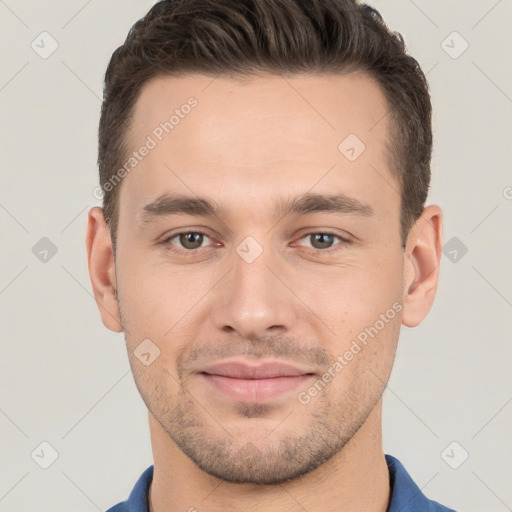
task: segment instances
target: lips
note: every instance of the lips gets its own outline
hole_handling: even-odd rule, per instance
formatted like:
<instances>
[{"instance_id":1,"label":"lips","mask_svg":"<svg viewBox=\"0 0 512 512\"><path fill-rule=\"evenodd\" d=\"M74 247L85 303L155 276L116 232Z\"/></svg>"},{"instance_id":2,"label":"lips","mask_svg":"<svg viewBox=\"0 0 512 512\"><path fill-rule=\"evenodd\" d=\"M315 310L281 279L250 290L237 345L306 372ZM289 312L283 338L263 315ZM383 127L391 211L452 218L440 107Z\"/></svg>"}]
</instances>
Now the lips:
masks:
<instances>
[{"instance_id":1,"label":"lips","mask_svg":"<svg viewBox=\"0 0 512 512\"><path fill-rule=\"evenodd\" d=\"M227 362L213 365L203 369L201 373L226 377L241 379L268 379L282 377L292 377L310 374L314 372L309 372L285 363L271 362L253 366L243 362Z\"/></svg>"},{"instance_id":2,"label":"lips","mask_svg":"<svg viewBox=\"0 0 512 512\"><path fill-rule=\"evenodd\" d=\"M244 361L230 361L209 366L198 373L210 391L215 391L215 398L220 394L230 400L249 402L265 402L273 400L287 393L308 382L315 373L281 362L268 362L257 365L251 365Z\"/></svg>"}]
</instances>

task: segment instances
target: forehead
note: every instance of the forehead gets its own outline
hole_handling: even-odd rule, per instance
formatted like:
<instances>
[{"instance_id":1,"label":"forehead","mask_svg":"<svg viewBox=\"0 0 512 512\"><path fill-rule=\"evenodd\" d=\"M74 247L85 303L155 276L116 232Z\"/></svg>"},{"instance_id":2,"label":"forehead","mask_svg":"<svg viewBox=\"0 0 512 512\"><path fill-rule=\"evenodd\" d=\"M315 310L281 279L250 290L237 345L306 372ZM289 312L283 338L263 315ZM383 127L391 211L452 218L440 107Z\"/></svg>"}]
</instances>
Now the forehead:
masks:
<instances>
[{"instance_id":1,"label":"forehead","mask_svg":"<svg viewBox=\"0 0 512 512\"><path fill-rule=\"evenodd\" d=\"M223 137L239 138L248 133L261 139L265 133L271 138L281 127L296 142L300 141L309 145L323 141L336 143L348 129L370 143L387 129L387 120L382 120L388 110L387 102L380 86L366 73L358 72L341 75L306 74L283 77L272 75L258 75L249 77L231 78L213 77L200 74L188 74L178 77L162 76L151 79L142 87L134 109L133 123L129 129L132 141L154 131L162 122L169 121L174 113L172 139L178 139L181 131L183 143L192 131L195 141L204 136L206 145L216 131ZM193 100L198 104L191 109L186 106ZM282 146L279 151L280 156L287 148Z\"/></svg>"},{"instance_id":2,"label":"forehead","mask_svg":"<svg viewBox=\"0 0 512 512\"><path fill-rule=\"evenodd\" d=\"M396 187L382 193L383 183L393 183L389 168L387 101L379 85L364 72L342 75L297 75L285 77L262 75L241 80L197 74L157 77L145 84L135 105L129 136L130 147L136 150L149 143L152 147L128 174L121 190L121 199L130 210L137 209L167 192L216 196L218 203L238 201L242 207L267 196L270 188L275 192L283 191L285 196L314 191L351 193L368 202L381 202L384 209L386 200L398 201Z\"/></svg>"}]
</instances>

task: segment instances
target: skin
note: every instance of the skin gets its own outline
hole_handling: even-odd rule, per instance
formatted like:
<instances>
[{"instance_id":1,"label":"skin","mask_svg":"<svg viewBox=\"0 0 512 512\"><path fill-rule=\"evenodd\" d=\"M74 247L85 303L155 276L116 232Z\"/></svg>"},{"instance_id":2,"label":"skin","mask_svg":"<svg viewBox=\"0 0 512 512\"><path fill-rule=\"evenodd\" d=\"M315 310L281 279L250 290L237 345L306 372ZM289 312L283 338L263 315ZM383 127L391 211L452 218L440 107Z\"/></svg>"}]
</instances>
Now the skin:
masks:
<instances>
[{"instance_id":1,"label":"skin","mask_svg":"<svg viewBox=\"0 0 512 512\"><path fill-rule=\"evenodd\" d=\"M388 106L380 87L363 72L340 76L305 75L283 78L264 74L244 81L198 75L153 78L144 87L136 105L130 139L135 151L162 121L194 95L199 104L120 183L117 253L114 261L109 229L99 208L90 209L87 230L88 263L94 293L105 327L124 334L135 382L147 406L154 460L154 476L148 498L153 512L253 510L257 512L313 510L327 512L335 510L385 512L389 499L389 479L382 446L382 394L390 375L401 326L415 327L428 315L437 289L442 241L442 212L437 205L428 205L408 235L405 251L401 248L398 184L388 169ZM322 376L365 328L372 325L397 302L402 309L307 404L300 403L296 395L310 387L313 381L263 404L231 400L204 383L195 371L234 356L252 362L285 361ZM319 212L276 218L272 215L276 202L307 192L323 194L343 193L373 207L373 216ZM187 214L161 216L142 224L140 210L166 192L208 197L224 207L222 215L210 218ZM338 149L339 143L352 132L366 144L366 150L352 163ZM264 252L249 265L235 250L248 235L256 239ZM143 365L133 352L148 337L161 353L149 366ZM179 231L193 232L206 229L208 236L186 247L179 236L161 243ZM324 247L315 242L314 234L328 231L349 239L351 244L332 236Z\"/></svg>"}]
</instances>

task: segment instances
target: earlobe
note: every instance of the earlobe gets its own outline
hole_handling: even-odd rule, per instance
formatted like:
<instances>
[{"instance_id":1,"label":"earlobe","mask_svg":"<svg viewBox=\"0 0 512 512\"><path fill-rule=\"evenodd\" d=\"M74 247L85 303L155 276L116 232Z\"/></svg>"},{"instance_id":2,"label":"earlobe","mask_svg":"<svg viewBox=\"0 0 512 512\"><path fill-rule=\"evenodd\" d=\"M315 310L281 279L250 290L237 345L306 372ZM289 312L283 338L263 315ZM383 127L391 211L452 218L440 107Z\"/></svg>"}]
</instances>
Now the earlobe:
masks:
<instances>
[{"instance_id":1,"label":"earlobe","mask_svg":"<svg viewBox=\"0 0 512 512\"><path fill-rule=\"evenodd\" d=\"M437 205L430 205L425 208L421 216L412 228L408 238L404 258L404 290L402 323L409 327L414 327L420 324L429 312L433 303L439 279L439 271L442 247L442 211Z\"/></svg>"},{"instance_id":2,"label":"earlobe","mask_svg":"<svg viewBox=\"0 0 512 512\"><path fill-rule=\"evenodd\" d=\"M99 309L103 323L107 328L115 332L123 332L117 301L116 289L115 264L109 228L104 218L102 209L98 207L94 207L89 211L88 218L86 238L86 245L89 273L95 299Z\"/></svg>"}]
</instances>

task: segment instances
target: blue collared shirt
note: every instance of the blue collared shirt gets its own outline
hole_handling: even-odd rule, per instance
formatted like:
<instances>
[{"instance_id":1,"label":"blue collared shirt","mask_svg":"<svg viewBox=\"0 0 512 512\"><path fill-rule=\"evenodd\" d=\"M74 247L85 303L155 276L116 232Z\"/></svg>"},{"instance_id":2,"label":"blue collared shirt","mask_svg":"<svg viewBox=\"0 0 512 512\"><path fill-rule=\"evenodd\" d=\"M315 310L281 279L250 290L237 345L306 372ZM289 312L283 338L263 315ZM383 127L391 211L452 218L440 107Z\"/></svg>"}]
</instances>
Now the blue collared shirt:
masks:
<instances>
[{"instance_id":1,"label":"blue collared shirt","mask_svg":"<svg viewBox=\"0 0 512 512\"><path fill-rule=\"evenodd\" d=\"M390 501L387 512L455 512L455 511L427 498L415 483L399 460L390 455L385 454L385 457L388 467L390 478ZM145 470L140 477L134 487L127 501L122 502L109 509L107 512L149 512L148 501L148 495L149 489L152 479L154 466L152 465Z\"/></svg>"}]
</instances>

